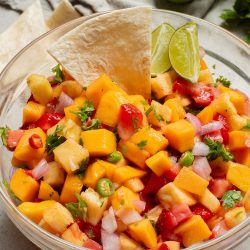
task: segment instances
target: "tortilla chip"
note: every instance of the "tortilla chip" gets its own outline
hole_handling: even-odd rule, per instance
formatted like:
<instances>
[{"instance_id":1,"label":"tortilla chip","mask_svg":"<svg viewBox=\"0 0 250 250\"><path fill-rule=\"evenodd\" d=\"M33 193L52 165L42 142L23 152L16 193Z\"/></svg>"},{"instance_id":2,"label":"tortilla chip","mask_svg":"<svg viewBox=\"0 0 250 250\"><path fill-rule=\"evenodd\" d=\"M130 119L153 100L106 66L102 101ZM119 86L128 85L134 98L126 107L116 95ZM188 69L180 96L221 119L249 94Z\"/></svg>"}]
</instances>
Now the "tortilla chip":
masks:
<instances>
[{"instance_id":1,"label":"tortilla chip","mask_svg":"<svg viewBox=\"0 0 250 250\"><path fill-rule=\"evenodd\" d=\"M48 51L75 79L84 86L88 86L91 82L97 78L103 73L107 74L129 94L140 94L145 97L149 97L151 92L150 81L150 64L151 42L151 8L147 7L135 7L137 8L122 9L98 16L85 22L59 39L59 41L51 47Z\"/></svg>"},{"instance_id":2,"label":"tortilla chip","mask_svg":"<svg viewBox=\"0 0 250 250\"><path fill-rule=\"evenodd\" d=\"M44 33L48 30L45 24L42 9L40 2L37 0L18 18L16 22L0 35L0 72L4 68L9 61L13 58L13 56L33 40Z\"/></svg>"},{"instance_id":3,"label":"tortilla chip","mask_svg":"<svg viewBox=\"0 0 250 250\"><path fill-rule=\"evenodd\" d=\"M49 18L46 22L47 26L51 29L59 26L67 22L80 17L81 16L74 8L68 0L62 0L58 5Z\"/></svg>"}]
</instances>

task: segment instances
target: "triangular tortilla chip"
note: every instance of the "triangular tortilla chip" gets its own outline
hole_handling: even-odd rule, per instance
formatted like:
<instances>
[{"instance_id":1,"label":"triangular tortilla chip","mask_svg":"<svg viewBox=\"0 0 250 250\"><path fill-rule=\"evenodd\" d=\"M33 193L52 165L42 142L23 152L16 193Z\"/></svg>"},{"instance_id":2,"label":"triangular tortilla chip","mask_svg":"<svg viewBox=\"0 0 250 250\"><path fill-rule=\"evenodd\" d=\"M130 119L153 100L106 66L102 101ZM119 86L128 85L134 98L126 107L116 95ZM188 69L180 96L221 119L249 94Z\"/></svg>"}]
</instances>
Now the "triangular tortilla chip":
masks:
<instances>
[{"instance_id":1,"label":"triangular tortilla chip","mask_svg":"<svg viewBox=\"0 0 250 250\"><path fill-rule=\"evenodd\" d=\"M81 16L74 8L68 0L62 0L58 5L49 18L46 22L47 26L51 29L59 26L67 22L76 18L78 18Z\"/></svg>"},{"instance_id":2,"label":"triangular tortilla chip","mask_svg":"<svg viewBox=\"0 0 250 250\"><path fill-rule=\"evenodd\" d=\"M17 20L16 22L0 35L0 72L10 60L18 52L33 40L47 31L48 29L45 24L41 5L40 1L36 0Z\"/></svg>"},{"instance_id":3,"label":"triangular tortilla chip","mask_svg":"<svg viewBox=\"0 0 250 250\"><path fill-rule=\"evenodd\" d=\"M151 42L151 8L145 7L138 7L134 8L124 9L101 15L87 21L62 37L58 42L51 47L48 51L76 80L84 86L88 86L93 80L99 77L102 73L106 73L127 92L130 94L140 94L145 97L149 97L151 92L150 83L150 64Z\"/></svg>"}]
</instances>

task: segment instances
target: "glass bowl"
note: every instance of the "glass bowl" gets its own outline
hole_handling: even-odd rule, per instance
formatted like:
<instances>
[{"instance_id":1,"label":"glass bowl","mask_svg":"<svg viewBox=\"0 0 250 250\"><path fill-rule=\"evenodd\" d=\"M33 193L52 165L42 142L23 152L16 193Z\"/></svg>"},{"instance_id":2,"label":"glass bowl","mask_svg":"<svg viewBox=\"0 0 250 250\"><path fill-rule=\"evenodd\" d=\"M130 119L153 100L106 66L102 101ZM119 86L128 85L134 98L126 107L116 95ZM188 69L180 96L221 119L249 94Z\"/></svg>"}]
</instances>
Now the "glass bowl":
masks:
<instances>
[{"instance_id":1,"label":"glass bowl","mask_svg":"<svg viewBox=\"0 0 250 250\"><path fill-rule=\"evenodd\" d=\"M51 67L55 65L55 61L46 52L47 48L60 37L85 21L103 13L79 18L46 33L32 42L16 55L3 71L0 76L0 126L8 126L12 128L17 128L21 126L22 110L30 94L28 89L24 80L29 73L40 73L49 75ZM157 26L163 22L168 22L175 27L179 27L189 21L195 21L199 26L199 36L200 44L206 51L205 59L209 66L212 70L215 77L222 75L234 82L233 86L238 88L249 95L250 91L250 47L245 43L227 31L215 25L203 20L190 16L174 12L161 10L153 10L153 17L152 30ZM11 154L4 147L0 147L0 199L5 211L9 217L25 236L42 249L54 250L65 249L71 250L84 249L63 240L45 231L27 218L18 211L14 202L9 195L2 183L4 179L9 181L13 170L10 162ZM225 234L217 238L204 243L200 243L188 248L190 250L207 249L211 250L228 249L232 248L249 235L250 231L250 216L245 221L235 227Z\"/></svg>"}]
</instances>

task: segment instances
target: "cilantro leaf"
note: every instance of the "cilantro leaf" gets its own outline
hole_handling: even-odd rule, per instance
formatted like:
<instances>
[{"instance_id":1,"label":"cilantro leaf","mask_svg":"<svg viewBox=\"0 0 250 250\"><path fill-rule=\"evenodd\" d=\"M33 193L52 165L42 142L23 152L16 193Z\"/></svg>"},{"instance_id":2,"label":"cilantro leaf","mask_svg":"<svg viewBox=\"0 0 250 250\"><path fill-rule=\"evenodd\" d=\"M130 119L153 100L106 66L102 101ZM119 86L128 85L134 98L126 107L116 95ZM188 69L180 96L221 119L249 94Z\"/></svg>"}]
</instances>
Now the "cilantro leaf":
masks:
<instances>
[{"instance_id":1,"label":"cilantro leaf","mask_svg":"<svg viewBox=\"0 0 250 250\"><path fill-rule=\"evenodd\" d=\"M233 155L228 151L226 150L223 144L217 141L215 141L210 138L205 138L204 142L209 148L209 154L207 155L207 159L210 161L214 160L219 157L223 157L221 158L225 161L230 161L234 159Z\"/></svg>"},{"instance_id":2,"label":"cilantro leaf","mask_svg":"<svg viewBox=\"0 0 250 250\"><path fill-rule=\"evenodd\" d=\"M8 134L10 130L7 126L5 127L0 127L0 134L2 141L3 145L6 146L7 146L7 144Z\"/></svg>"},{"instance_id":3,"label":"cilantro leaf","mask_svg":"<svg viewBox=\"0 0 250 250\"><path fill-rule=\"evenodd\" d=\"M163 117L161 116L163 115L158 114L156 110L156 108L154 105L153 109L154 115L159 122L164 121Z\"/></svg>"},{"instance_id":4,"label":"cilantro leaf","mask_svg":"<svg viewBox=\"0 0 250 250\"><path fill-rule=\"evenodd\" d=\"M231 83L231 81L224 77L220 75L216 80L216 83L220 83L224 86L226 87L230 87Z\"/></svg>"},{"instance_id":5,"label":"cilantro leaf","mask_svg":"<svg viewBox=\"0 0 250 250\"><path fill-rule=\"evenodd\" d=\"M50 70L54 73L55 73L55 79L57 83L61 83L63 80L63 74L59 64L57 65Z\"/></svg>"},{"instance_id":6,"label":"cilantro leaf","mask_svg":"<svg viewBox=\"0 0 250 250\"><path fill-rule=\"evenodd\" d=\"M145 114L147 117L152 110L153 112L153 106L151 106L146 110Z\"/></svg>"},{"instance_id":7,"label":"cilantro leaf","mask_svg":"<svg viewBox=\"0 0 250 250\"><path fill-rule=\"evenodd\" d=\"M140 141L137 145L140 150L143 150L144 148L147 144L147 140L144 140Z\"/></svg>"},{"instance_id":8,"label":"cilantro leaf","mask_svg":"<svg viewBox=\"0 0 250 250\"><path fill-rule=\"evenodd\" d=\"M231 20L238 19L239 17L237 13L233 10L229 9L225 9L225 11L224 9L220 16L223 20L228 21L226 20Z\"/></svg>"},{"instance_id":9,"label":"cilantro leaf","mask_svg":"<svg viewBox=\"0 0 250 250\"><path fill-rule=\"evenodd\" d=\"M250 120L247 120L247 122L246 126L243 127L242 130L250 130Z\"/></svg>"},{"instance_id":10,"label":"cilantro leaf","mask_svg":"<svg viewBox=\"0 0 250 250\"><path fill-rule=\"evenodd\" d=\"M49 135L48 136L46 140L46 147L48 151L49 154L51 154L55 148L67 140L66 139L64 136L58 136L57 133L61 132L64 128L64 126L59 126L59 124L56 128L55 132L53 134Z\"/></svg>"},{"instance_id":11,"label":"cilantro leaf","mask_svg":"<svg viewBox=\"0 0 250 250\"><path fill-rule=\"evenodd\" d=\"M87 158L83 160L80 165L79 169L77 169L74 173L74 174L80 176L78 177L82 178L88 166L89 160L89 158Z\"/></svg>"},{"instance_id":12,"label":"cilantro leaf","mask_svg":"<svg viewBox=\"0 0 250 250\"><path fill-rule=\"evenodd\" d=\"M14 199L13 200L17 201L21 201L20 200L14 193L11 189L9 184L6 179L2 179L4 180L2 182L10 196Z\"/></svg>"},{"instance_id":13,"label":"cilantro leaf","mask_svg":"<svg viewBox=\"0 0 250 250\"><path fill-rule=\"evenodd\" d=\"M87 205L86 203L79 193L75 193L75 195L77 198L78 202L73 203L75 202L67 203L65 205L66 207L70 212L74 218L74 219L79 218L84 220L84 221L86 220L87 210Z\"/></svg>"},{"instance_id":14,"label":"cilantro leaf","mask_svg":"<svg viewBox=\"0 0 250 250\"><path fill-rule=\"evenodd\" d=\"M242 198L241 193L240 191L232 190L225 192L223 195L221 200L223 201L222 204L223 207L227 209L233 208L234 207L240 202Z\"/></svg>"},{"instance_id":15,"label":"cilantro leaf","mask_svg":"<svg viewBox=\"0 0 250 250\"><path fill-rule=\"evenodd\" d=\"M100 121L97 119L90 119L90 118L95 110L95 109L91 101L86 100L84 103L84 106L79 108L79 111L73 112L72 113L78 116L82 124L82 130L86 131L87 130L96 129L100 127ZM92 123L88 124L90 120L91 122Z\"/></svg>"}]
</instances>

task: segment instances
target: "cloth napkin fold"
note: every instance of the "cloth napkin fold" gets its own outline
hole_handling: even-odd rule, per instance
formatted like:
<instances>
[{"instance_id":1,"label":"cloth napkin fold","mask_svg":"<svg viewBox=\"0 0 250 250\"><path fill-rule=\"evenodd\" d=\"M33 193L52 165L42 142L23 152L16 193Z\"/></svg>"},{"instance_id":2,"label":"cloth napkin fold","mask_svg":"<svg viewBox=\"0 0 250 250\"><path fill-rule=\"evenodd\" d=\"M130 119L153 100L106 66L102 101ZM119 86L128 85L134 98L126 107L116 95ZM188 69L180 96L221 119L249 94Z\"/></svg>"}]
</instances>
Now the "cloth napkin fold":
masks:
<instances>
[{"instance_id":1,"label":"cloth napkin fold","mask_svg":"<svg viewBox=\"0 0 250 250\"><path fill-rule=\"evenodd\" d=\"M97 12L106 11L108 10L125 8L137 6L151 6L154 8L167 9L182 12L196 16L201 18L205 16L207 12L211 7L214 4L215 0L195 0L190 3L186 4L176 4L170 3L166 0L70 0L71 4L75 7L78 12L83 15L88 15ZM25 10L34 0L0 0L0 4L14 10L21 12ZM60 1L61 0L41 0L45 16L49 16L52 11L53 11Z\"/></svg>"}]
</instances>

